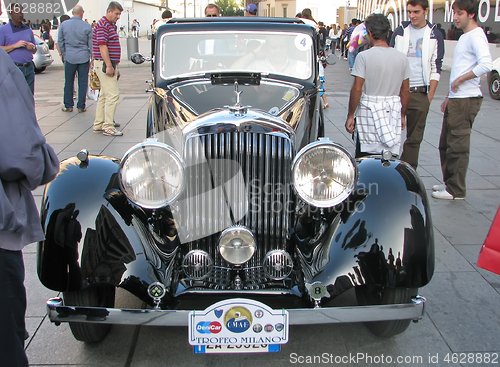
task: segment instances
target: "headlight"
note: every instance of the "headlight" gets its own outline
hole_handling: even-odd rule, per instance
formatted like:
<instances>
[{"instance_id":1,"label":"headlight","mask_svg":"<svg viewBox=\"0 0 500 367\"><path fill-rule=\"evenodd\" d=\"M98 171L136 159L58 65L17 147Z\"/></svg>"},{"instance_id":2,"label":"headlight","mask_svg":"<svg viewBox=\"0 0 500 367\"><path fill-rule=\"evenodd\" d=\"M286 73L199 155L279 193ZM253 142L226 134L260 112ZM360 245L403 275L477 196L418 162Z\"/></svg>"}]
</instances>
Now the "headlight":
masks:
<instances>
[{"instance_id":1,"label":"headlight","mask_svg":"<svg viewBox=\"0 0 500 367\"><path fill-rule=\"evenodd\" d=\"M145 142L132 147L125 155L120 164L120 183L122 190L129 199L136 204L142 207L153 209L162 207L170 203L177 198L183 189L184 181L184 166L180 157L176 151L167 145L155 142Z\"/></svg>"},{"instance_id":2,"label":"headlight","mask_svg":"<svg viewBox=\"0 0 500 367\"><path fill-rule=\"evenodd\" d=\"M356 180L356 167L355 162L351 155L342 147L326 139L321 140L310 144L301 150L295 159L293 165L293 185L298 195L306 202L317 207L330 207L338 204L347 198L354 189Z\"/></svg>"}]
</instances>

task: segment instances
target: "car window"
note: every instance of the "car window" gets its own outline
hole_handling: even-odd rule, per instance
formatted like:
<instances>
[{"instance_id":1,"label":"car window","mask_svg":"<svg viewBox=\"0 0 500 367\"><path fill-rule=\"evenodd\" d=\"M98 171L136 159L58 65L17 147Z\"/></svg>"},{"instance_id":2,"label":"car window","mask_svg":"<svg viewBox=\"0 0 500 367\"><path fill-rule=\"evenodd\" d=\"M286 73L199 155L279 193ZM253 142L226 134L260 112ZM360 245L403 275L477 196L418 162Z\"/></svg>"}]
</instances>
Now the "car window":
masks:
<instances>
[{"instance_id":1,"label":"car window","mask_svg":"<svg viewBox=\"0 0 500 367\"><path fill-rule=\"evenodd\" d=\"M251 71L284 75L304 79L311 78L313 67L312 39L309 35L300 33L275 33L235 32L202 32L178 33L167 33L162 36L159 62L160 78L167 79L178 76L218 71Z\"/></svg>"}]
</instances>

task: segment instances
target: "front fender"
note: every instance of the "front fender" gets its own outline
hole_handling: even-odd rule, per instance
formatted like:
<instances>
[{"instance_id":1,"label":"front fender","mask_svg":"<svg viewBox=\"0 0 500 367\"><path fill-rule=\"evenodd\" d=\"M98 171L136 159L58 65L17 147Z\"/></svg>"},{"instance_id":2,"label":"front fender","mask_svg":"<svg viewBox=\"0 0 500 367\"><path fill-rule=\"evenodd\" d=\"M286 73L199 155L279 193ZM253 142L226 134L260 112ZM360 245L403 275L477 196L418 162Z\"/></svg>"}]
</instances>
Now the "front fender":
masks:
<instances>
[{"instance_id":1,"label":"front fender","mask_svg":"<svg viewBox=\"0 0 500 367\"><path fill-rule=\"evenodd\" d=\"M424 186L416 172L407 164L397 160L383 161L379 158L368 157L358 160L359 175L356 189L347 200L330 213L329 219L324 222L321 236L315 244L303 242L299 246L302 265L305 270L305 281L310 284L318 281L326 285L330 295L335 296L354 286L368 284L392 287L417 288L429 283L434 271L434 246L432 222Z\"/></svg>"},{"instance_id":2,"label":"front fender","mask_svg":"<svg viewBox=\"0 0 500 367\"><path fill-rule=\"evenodd\" d=\"M41 219L46 239L40 242L38 248L38 275L41 282L48 288L59 291L77 291L91 284L107 284L118 285L140 279L148 279L147 266L140 238L132 224L132 206L128 204L128 213L124 210L118 211L121 193L117 179L119 160L103 156L90 156L88 162L82 163L75 157L61 161L60 171L57 177L45 187L41 213Z\"/></svg>"}]
</instances>

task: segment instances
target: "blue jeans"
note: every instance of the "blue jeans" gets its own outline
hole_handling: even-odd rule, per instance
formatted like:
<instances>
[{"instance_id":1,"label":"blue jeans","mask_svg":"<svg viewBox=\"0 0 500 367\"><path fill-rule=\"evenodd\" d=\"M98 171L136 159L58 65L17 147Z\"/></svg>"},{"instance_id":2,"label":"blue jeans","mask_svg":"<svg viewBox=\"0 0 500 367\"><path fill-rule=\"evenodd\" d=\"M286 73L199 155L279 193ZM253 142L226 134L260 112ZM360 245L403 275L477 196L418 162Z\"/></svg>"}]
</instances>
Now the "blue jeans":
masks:
<instances>
[{"instance_id":1,"label":"blue jeans","mask_svg":"<svg viewBox=\"0 0 500 367\"><path fill-rule=\"evenodd\" d=\"M73 108L74 104L73 99L73 92L75 75L78 71L78 96L77 109L81 110L85 109L86 105L86 96L88 84L89 62L84 63L80 64L72 64L65 60L65 75L64 98L64 106L67 108Z\"/></svg>"},{"instance_id":2,"label":"blue jeans","mask_svg":"<svg viewBox=\"0 0 500 367\"><path fill-rule=\"evenodd\" d=\"M355 59L357 55L359 52L359 47L355 49L353 53L348 52L349 56L348 57L349 67L352 69L354 65Z\"/></svg>"},{"instance_id":3,"label":"blue jeans","mask_svg":"<svg viewBox=\"0 0 500 367\"><path fill-rule=\"evenodd\" d=\"M24 267L22 251L11 251L0 249L0 324L2 329L0 333L0 366L19 367L28 367L28 361L24 350L25 328L26 294L24 283Z\"/></svg>"},{"instance_id":4,"label":"blue jeans","mask_svg":"<svg viewBox=\"0 0 500 367\"><path fill-rule=\"evenodd\" d=\"M27 83L31 91L33 95L34 93L34 87L35 75L34 66L31 62L29 66L17 66L19 69L23 74Z\"/></svg>"}]
</instances>

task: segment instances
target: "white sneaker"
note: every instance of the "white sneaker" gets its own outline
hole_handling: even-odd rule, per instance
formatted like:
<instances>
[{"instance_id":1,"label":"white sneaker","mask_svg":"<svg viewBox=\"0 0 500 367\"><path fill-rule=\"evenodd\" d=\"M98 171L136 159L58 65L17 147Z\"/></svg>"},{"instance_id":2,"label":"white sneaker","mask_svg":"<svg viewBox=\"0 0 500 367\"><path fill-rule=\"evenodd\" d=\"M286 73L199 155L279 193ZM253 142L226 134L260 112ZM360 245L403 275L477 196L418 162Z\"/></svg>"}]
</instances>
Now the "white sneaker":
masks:
<instances>
[{"instance_id":1,"label":"white sneaker","mask_svg":"<svg viewBox=\"0 0 500 367\"><path fill-rule=\"evenodd\" d=\"M102 131L103 135L110 136L122 136L123 134L122 132L115 129L116 128L113 128L109 129L103 129Z\"/></svg>"},{"instance_id":2,"label":"white sneaker","mask_svg":"<svg viewBox=\"0 0 500 367\"><path fill-rule=\"evenodd\" d=\"M433 185L432 188L433 191L442 191L446 189L446 185L444 184L440 184L436 185Z\"/></svg>"},{"instance_id":3,"label":"white sneaker","mask_svg":"<svg viewBox=\"0 0 500 367\"><path fill-rule=\"evenodd\" d=\"M462 200L466 199L464 198L455 197L445 190L441 191L435 191L432 193L432 197L437 199L446 200Z\"/></svg>"}]
</instances>

